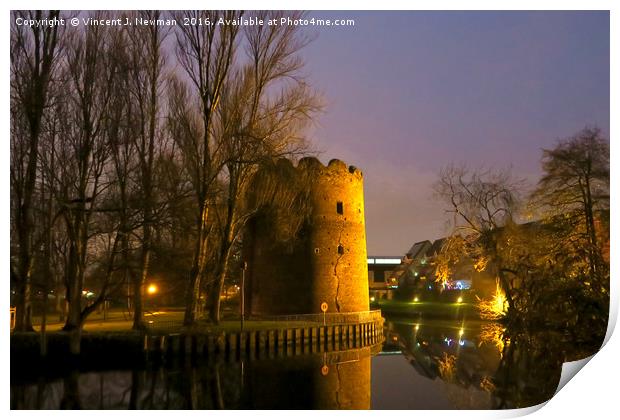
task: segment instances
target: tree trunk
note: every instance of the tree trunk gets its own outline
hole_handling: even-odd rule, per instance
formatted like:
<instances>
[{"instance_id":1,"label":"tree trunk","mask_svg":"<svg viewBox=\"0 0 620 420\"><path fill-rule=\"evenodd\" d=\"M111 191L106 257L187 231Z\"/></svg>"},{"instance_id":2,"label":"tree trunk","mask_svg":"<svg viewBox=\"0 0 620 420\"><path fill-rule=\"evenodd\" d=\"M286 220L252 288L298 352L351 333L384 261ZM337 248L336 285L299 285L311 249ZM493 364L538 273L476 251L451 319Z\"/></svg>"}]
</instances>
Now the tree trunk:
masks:
<instances>
[{"instance_id":1,"label":"tree trunk","mask_svg":"<svg viewBox=\"0 0 620 420\"><path fill-rule=\"evenodd\" d=\"M142 258L142 269L139 275L130 274L130 276L133 280L133 302L134 312L132 329L137 330L143 330L145 327L143 319L143 314L144 310L143 305L143 291L148 269L148 250L144 251L144 245L143 243ZM125 256L125 264L129 264L128 245L127 235L124 236L123 252Z\"/></svg>"},{"instance_id":2,"label":"tree trunk","mask_svg":"<svg viewBox=\"0 0 620 420\"><path fill-rule=\"evenodd\" d=\"M73 331L81 329L81 309L82 287L82 283L77 253L80 247L80 243L74 242L71 246L66 276L67 276L67 296L68 306L66 322L62 329L65 331Z\"/></svg>"},{"instance_id":3,"label":"tree trunk","mask_svg":"<svg viewBox=\"0 0 620 420\"><path fill-rule=\"evenodd\" d=\"M144 268L139 276L134 276L133 293L133 306L134 312L132 329L137 330L143 330L145 327L143 319L143 300L142 296L143 286L145 279L146 270Z\"/></svg>"},{"instance_id":4,"label":"tree trunk","mask_svg":"<svg viewBox=\"0 0 620 420\"><path fill-rule=\"evenodd\" d=\"M192 325L196 319L196 315L197 307L200 296L200 292L201 280L203 276L206 261L207 245L207 233L208 207L204 203L200 211L201 219L198 234L190 276L188 287L186 291L185 302L186 304L184 318L184 326Z\"/></svg>"},{"instance_id":5,"label":"tree trunk","mask_svg":"<svg viewBox=\"0 0 620 420\"><path fill-rule=\"evenodd\" d=\"M31 293L29 280L20 278L16 290L15 331L25 332L26 331L34 331L32 324L32 310L30 298Z\"/></svg>"},{"instance_id":6,"label":"tree trunk","mask_svg":"<svg viewBox=\"0 0 620 420\"><path fill-rule=\"evenodd\" d=\"M225 224L220 254L217 266L217 273L215 281L208 296L209 300L208 304L209 318L212 322L218 324L220 320L221 295L228 270L232 247L234 240L234 225L236 217L236 198L237 192L236 183L233 182L233 171L231 171L231 181L229 185L229 196L228 200L226 226Z\"/></svg>"}]
</instances>

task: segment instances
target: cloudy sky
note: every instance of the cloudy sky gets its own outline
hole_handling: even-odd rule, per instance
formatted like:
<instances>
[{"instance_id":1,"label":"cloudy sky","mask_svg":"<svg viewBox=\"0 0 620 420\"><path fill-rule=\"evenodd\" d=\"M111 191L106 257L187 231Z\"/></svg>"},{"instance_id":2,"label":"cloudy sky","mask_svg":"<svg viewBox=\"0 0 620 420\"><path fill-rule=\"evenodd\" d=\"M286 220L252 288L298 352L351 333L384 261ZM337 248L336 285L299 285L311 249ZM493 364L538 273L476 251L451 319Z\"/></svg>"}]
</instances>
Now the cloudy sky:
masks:
<instances>
[{"instance_id":1,"label":"cloudy sky","mask_svg":"<svg viewBox=\"0 0 620 420\"><path fill-rule=\"evenodd\" d=\"M470 12L312 12L310 17L355 18L355 27L310 28L318 38L305 49L306 70L314 87L324 95L328 107L310 132L314 147L322 150L321 159L325 163L336 157L361 168L365 175L367 246L370 255L403 255L415 241L438 238L446 234L444 206L433 197L431 188L440 168L452 162L473 166L512 167L514 173L533 182L539 177L541 149L552 147L558 139L570 136L587 125L596 125L609 135L609 14L605 12Z\"/></svg>"}]
</instances>

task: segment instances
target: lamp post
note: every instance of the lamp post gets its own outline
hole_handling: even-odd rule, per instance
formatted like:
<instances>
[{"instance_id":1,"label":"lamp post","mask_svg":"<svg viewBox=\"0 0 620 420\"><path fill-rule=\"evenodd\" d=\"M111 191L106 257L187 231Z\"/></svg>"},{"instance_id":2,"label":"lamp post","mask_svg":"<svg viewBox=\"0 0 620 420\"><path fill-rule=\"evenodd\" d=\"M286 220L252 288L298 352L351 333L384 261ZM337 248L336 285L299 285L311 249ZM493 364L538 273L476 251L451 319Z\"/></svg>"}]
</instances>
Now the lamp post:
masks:
<instances>
[{"instance_id":1,"label":"lamp post","mask_svg":"<svg viewBox=\"0 0 620 420\"><path fill-rule=\"evenodd\" d=\"M245 293L245 274L247 267L247 262L243 261L241 265L242 272L241 285L240 305L241 317L240 325L241 331L243 331L244 325L245 303L244 295Z\"/></svg>"}]
</instances>

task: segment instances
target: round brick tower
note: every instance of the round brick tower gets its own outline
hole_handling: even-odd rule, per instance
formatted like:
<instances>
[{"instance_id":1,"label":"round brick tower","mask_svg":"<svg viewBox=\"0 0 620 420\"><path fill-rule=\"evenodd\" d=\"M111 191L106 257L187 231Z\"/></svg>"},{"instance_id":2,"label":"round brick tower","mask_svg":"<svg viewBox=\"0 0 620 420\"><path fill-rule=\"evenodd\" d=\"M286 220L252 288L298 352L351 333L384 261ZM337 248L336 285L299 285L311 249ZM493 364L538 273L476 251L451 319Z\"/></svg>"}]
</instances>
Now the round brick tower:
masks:
<instances>
[{"instance_id":1,"label":"round brick tower","mask_svg":"<svg viewBox=\"0 0 620 420\"><path fill-rule=\"evenodd\" d=\"M364 213L363 188L363 177L361 171L336 159L330 161L326 168L316 158L307 158L301 160L298 166L300 170L311 171L314 181L311 191L312 211L310 215L308 245L310 251L310 264L312 276L312 307L319 311L323 302L328 303L328 312L346 312L367 311L369 307L367 258Z\"/></svg>"},{"instance_id":2,"label":"round brick tower","mask_svg":"<svg viewBox=\"0 0 620 420\"><path fill-rule=\"evenodd\" d=\"M247 314L260 315L270 315L310 313L321 313L322 302L327 304L327 312L348 312L367 311L369 307L368 279L363 194L363 176L361 171L334 158L326 167L317 158L303 158L290 175L310 178L309 189L310 210L307 220L297 234L294 241L283 244L277 243L270 234L274 226L278 226L277 213L271 212L267 218L257 219L248 224L243 242L243 259L247 262L246 283ZM277 162L282 168L285 163Z\"/></svg>"}]
</instances>

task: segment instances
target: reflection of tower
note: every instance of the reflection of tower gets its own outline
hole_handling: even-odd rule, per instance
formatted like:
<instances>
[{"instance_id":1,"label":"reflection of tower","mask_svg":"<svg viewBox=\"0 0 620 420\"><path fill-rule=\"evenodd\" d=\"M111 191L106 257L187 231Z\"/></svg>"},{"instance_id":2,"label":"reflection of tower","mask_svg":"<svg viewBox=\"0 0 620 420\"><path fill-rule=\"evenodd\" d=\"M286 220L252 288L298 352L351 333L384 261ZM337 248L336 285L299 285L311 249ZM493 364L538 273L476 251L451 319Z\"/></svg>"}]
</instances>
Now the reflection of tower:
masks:
<instances>
[{"instance_id":1,"label":"reflection of tower","mask_svg":"<svg viewBox=\"0 0 620 420\"><path fill-rule=\"evenodd\" d=\"M317 369L315 376L315 409L370 409L371 393L371 357L365 357L358 360L334 365L329 367L329 370L325 376Z\"/></svg>"},{"instance_id":2,"label":"reflection of tower","mask_svg":"<svg viewBox=\"0 0 620 420\"><path fill-rule=\"evenodd\" d=\"M255 315L270 314L320 313L321 302L327 302L329 312L346 312L367 311L369 307L367 261L364 214L363 185L363 176L361 171L334 158L327 167L315 158L303 158L296 168L291 168L291 175L309 179L309 197L311 210L307 220L291 242L285 244L274 241L272 231L281 221L277 212L267 212L251 222L244 236L243 259L248 262L246 294L249 298L248 312ZM279 161L279 166L291 166L289 161Z\"/></svg>"},{"instance_id":3,"label":"reflection of tower","mask_svg":"<svg viewBox=\"0 0 620 420\"><path fill-rule=\"evenodd\" d=\"M371 393L371 355L362 356L358 359L328 366L328 372L322 371L323 359L322 355L310 355L295 358L276 360L258 360L248 365L246 376L247 384L248 408L261 409L370 409Z\"/></svg>"}]
</instances>

